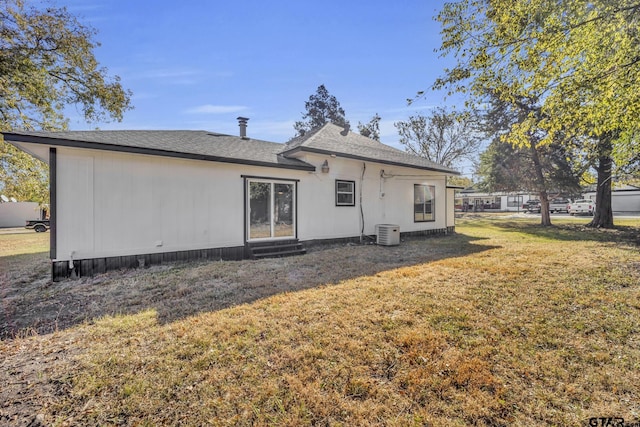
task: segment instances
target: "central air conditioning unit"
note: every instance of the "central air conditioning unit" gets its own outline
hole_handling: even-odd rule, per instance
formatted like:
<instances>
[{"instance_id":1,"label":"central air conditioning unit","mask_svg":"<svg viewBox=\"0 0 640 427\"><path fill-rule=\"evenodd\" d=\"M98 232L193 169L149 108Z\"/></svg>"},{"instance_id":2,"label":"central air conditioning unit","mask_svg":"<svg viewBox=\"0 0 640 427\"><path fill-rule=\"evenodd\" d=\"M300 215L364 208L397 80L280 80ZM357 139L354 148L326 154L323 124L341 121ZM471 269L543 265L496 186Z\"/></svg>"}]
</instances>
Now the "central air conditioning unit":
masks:
<instances>
[{"instance_id":1,"label":"central air conditioning unit","mask_svg":"<svg viewBox=\"0 0 640 427\"><path fill-rule=\"evenodd\" d=\"M376 243L383 246L392 246L400 244L400 236L399 225L387 224L377 224L375 227L377 236Z\"/></svg>"}]
</instances>

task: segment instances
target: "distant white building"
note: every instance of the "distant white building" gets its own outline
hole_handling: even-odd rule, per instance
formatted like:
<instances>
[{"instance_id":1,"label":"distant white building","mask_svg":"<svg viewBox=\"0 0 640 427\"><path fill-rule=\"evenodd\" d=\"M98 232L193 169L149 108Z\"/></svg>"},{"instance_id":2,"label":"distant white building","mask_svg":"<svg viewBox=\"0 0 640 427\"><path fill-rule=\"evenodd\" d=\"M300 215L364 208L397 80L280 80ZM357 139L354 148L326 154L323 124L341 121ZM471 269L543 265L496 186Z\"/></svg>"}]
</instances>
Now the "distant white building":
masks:
<instances>
[{"instance_id":1,"label":"distant white building","mask_svg":"<svg viewBox=\"0 0 640 427\"><path fill-rule=\"evenodd\" d=\"M640 187L628 185L623 185L612 190L612 208L613 212L627 213L632 212L640 212ZM590 199L595 201L596 197L596 191L589 191L582 194L585 199Z\"/></svg>"},{"instance_id":2,"label":"distant white building","mask_svg":"<svg viewBox=\"0 0 640 427\"><path fill-rule=\"evenodd\" d=\"M0 205L0 228L24 227L27 220L41 219L41 212L38 203L34 202L2 202Z\"/></svg>"},{"instance_id":3,"label":"distant white building","mask_svg":"<svg viewBox=\"0 0 640 427\"><path fill-rule=\"evenodd\" d=\"M455 206L456 211L501 211L518 212L523 210L521 206L529 200L538 199L538 195L524 192L504 193L499 192L493 193L488 193L478 192L472 188L456 191ZM640 187L628 185L624 185L612 189L612 211L622 213L633 212L635 213L640 212ZM587 191L582 194L582 198L596 200L596 191Z\"/></svg>"},{"instance_id":4,"label":"distant white building","mask_svg":"<svg viewBox=\"0 0 640 427\"><path fill-rule=\"evenodd\" d=\"M521 193L517 192L509 193L500 192L494 193L487 193L477 192L473 189L465 189L456 193L456 205L455 207L457 211L500 211L517 212L522 211L522 205L531 199L537 199L537 196L529 193Z\"/></svg>"}]
</instances>

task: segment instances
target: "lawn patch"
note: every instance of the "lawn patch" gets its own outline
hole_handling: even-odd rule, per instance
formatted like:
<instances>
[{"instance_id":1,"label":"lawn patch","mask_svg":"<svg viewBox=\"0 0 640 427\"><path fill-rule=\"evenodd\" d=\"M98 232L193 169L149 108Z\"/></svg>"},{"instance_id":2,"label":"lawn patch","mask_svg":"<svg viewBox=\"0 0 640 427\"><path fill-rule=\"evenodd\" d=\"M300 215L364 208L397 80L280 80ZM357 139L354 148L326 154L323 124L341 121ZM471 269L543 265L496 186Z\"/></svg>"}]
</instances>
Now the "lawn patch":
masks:
<instances>
[{"instance_id":1,"label":"lawn patch","mask_svg":"<svg viewBox=\"0 0 640 427\"><path fill-rule=\"evenodd\" d=\"M89 296L100 286L121 305L48 335L0 341L0 349L7 357L0 367L0 381L22 379L47 423L111 425L429 425L577 425L592 416L619 416L630 422L640 417L640 294L638 267L640 252L633 239L638 223L613 234L561 225L551 231L528 221L489 220L460 221L455 236L433 239L411 239L394 248L346 245L316 250L303 257L275 260L186 264L99 277L92 281L67 282ZM24 364L26 355L46 369L40 378ZM9 409L19 407L4 395Z\"/></svg>"}]
</instances>

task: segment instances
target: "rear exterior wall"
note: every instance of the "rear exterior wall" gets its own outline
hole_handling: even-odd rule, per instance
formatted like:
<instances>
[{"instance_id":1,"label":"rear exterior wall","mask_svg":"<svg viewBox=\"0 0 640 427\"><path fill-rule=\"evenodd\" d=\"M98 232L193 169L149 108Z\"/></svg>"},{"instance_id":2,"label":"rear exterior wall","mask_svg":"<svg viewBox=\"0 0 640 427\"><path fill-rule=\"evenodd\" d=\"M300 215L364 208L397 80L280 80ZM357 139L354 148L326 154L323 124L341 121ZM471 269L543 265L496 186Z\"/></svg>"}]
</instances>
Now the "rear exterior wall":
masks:
<instances>
[{"instance_id":1,"label":"rear exterior wall","mask_svg":"<svg viewBox=\"0 0 640 427\"><path fill-rule=\"evenodd\" d=\"M312 154L301 159L317 167L315 172L94 150L57 147L56 160L56 261L62 261L200 250L215 248L237 248L245 245L245 176L297 181L297 238L302 241L346 238L375 234L375 224L398 224L401 232L444 231L453 226L453 193L446 190L446 176L441 173L343 158ZM414 184L434 185L435 189L435 221L415 223L413 215ZM355 206L336 206L335 180L355 181ZM329 173L323 173L320 166L326 159L329 165Z\"/></svg>"}]
</instances>

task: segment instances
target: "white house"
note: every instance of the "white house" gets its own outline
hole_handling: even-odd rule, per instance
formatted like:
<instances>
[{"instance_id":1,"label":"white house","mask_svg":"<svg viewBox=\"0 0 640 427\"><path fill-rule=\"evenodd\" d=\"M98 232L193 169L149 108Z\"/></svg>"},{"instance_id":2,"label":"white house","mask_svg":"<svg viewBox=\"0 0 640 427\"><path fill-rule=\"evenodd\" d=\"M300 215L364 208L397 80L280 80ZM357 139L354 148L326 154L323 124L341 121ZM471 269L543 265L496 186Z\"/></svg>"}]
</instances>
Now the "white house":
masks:
<instances>
[{"instance_id":1,"label":"white house","mask_svg":"<svg viewBox=\"0 0 640 427\"><path fill-rule=\"evenodd\" d=\"M50 203L52 275L54 279L73 275L89 275L110 269L194 258L237 259L253 256L302 251L304 245L322 241L352 240L375 234L377 224L396 224L402 234L443 234L454 230L454 192L446 187L446 176L459 174L453 170L385 145L331 124L284 144L255 140L246 136L246 119L240 118L240 137L201 131L81 131L59 132L4 132L6 141L48 163L50 167L51 197Z\"/></svg>"},{"instance_id":2,"label":"white house","mask_svg":"<svg viewBox=\"0 0 640 427\"><path fill-rule=\"evenodd\" d=\"M472 188L460 190L456 193L456 209L464 211L474 211L478 210L489 211L514 212L519 212L523 210L523 204L532 199L538 199L538 195L534 195L524 192L513 192L507 193L503 192L489 193L479 192Z\"/></svg>"}]
</instances>

